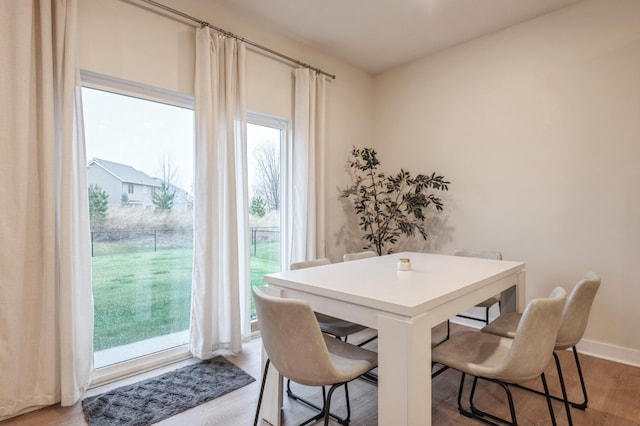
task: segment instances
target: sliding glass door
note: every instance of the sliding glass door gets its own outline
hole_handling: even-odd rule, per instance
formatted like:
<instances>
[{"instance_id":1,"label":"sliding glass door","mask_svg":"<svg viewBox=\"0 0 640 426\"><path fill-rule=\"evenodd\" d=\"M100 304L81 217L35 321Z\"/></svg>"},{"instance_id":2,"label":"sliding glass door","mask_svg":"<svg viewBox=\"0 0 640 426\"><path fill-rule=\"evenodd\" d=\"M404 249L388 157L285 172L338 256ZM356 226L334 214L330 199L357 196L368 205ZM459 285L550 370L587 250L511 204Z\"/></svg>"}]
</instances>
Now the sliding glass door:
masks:
<instances>
[{"instance_id":1,"label":"sliding glass door","mask_svg":"<svg viewBox=\"0 0 640 426\"><path fill-rule=\"evenodd\" d=\"M113 80L96 84L87 83L82 91L87 153L87 165L94 303L95 313L94 346L96 369L188 344L189 335L193 247L193 160L194 116L192 102L188 97L170 96L166 92Z\"/></svg>"}]
</instances>

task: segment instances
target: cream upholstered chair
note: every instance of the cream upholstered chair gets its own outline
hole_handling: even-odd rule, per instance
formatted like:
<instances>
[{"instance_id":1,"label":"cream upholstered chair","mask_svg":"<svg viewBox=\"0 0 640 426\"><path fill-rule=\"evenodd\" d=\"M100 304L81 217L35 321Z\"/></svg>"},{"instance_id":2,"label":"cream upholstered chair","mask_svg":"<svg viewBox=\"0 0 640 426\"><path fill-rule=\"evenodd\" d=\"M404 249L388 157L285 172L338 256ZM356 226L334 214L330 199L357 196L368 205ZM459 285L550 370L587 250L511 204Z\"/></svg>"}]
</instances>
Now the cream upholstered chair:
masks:
<instances>
[{"instance_id":1,"label":"cream upholstered chair","mask_svg":"<svg viewBox=\"0 0 640 426\"><path fill-rule=\"evenodd\" d=\"M373 251L361 251L363 252L348 253L344 254L343 257L343 261L348 262L346 261L350 261L362 259L369 258L377 256L377 254Z\"/></svg>"},{"instance_id":2,"label":"cream upholstered chair","mask_svg":"<svg viewBox=\"0 0 640 426\"><path fill-rule=\"evenodd\" d=\"M514 404L509 385L524 382L540 376L544 388L550 415L554 426L556 422L544 372L544 370L551 358L567 293L562 287L556 287L547 299L535 299L529 303L524 312L513 339L476 331L468 331L454 336L432 350L432 360L436 363L461 371L462 375L458 395L459 412L464 415L484 420L488 417L503 422L509 422L482 411L474 406L473 400L477 384L479 378L498 383L505 391L508 398L512 424L517 424ZM466 373L475 377L469 399L470 411L462 407L461 399Z\"/></svg>"},{"instance_id":3,"label":"cream upholstered chair","mask_svg":"<svg viewBox=\"0 0 640 426\"><path fill-rule=\"evenodd\" d=\"M323 332L345 340L346 341L348 336L366 329L366 327L358 324L340 319L321 313L315 313L320 328ZM307 261L295 262L290 265L290 270L295 270L318 266L326 265L331 263L330 259L326 258L320 258Z\"/></svg>"},{"instance_id":4,"label":"cream upholstered chair","mask_svg":"<svg viewBox=\"0 0 640 426\"><path fill-rule=\"evenodd\" d=\"M464 249L463 249L456 249L453 253L454 256L472 257L498 260L502 260L502 254L498 251ZM497 303L500 310L500 295L496 295L483 301L474 307L485 309L485 317L481 318L475 317L461 313L457 314L456 316L463 318L484 322L486 325L489 324L489 318L490 308ZM437 345L449 339L450 337L450 321L447 319L446 324L447 332L446 336L442 341L435 344L432 343L432 348ZM438 370L431 375L435 377L446 370L446 366Z\"/></svg>"},{"instance_id":5,"label":"cream upholstered chair","mask_svg":"<svg viewBox=\"0 0 640 426\"><path fill-rule=\"evenodd\" d=\"M323 333L329 334L346 342L349 336L364 330L368 327L321 313L314 312L317 321L320 328ZM326 258L320 258L311 260L292 263L289 269L294 270L303 269L318 266L327 265L331 263L330 259ZM287 379L287 395L291 398L297 400L318 410L321 410L321 407L293 392L291 388L291 381ZM370 339L361 344L369 343Z\"/></svg>"},{"instance_id":6,"label":"cream upholstered chair","mask_svg":"<svg viewBox=\"0 0 640 426\"><path fill-rule=\"evenodd\" d=\"M484 322L487 326L489 323L489 316L490 308L497 303L500 310L500 295L498 294L479 303L475 307L485 309L485 318L480 318L461 313L457 314L456 316L463 318ZM454 257L455 256L474 257L479 258L502 260L502 254L498 251L464 249L458 249L453 252Z\"/></svg>"},{"instance_id":7,"label":"cream upholstered chair","mask_svg":"<svg viewBox=\"0 0 640 426\"><path fill-rule=\"evenodd\" d=\"M310 386L330 386L322 411L304 424L324 418L324 424L328 425L330 414L330 403L333 392L338 387L346 384L377 366L377 354L373 352L332 337L321 332L310 305L305 301L294 299L279 298L266 295L254 287L253 294L264 348L268 357L264 369L260 393L255 415L254 426L258 422L264 388L269 366L271 362L281 375L297 383ZM342 424L348 424L350 417L350 405L346 386L347 416L338 421Z\"/></svg>"},{"instance_id":8,"label":"cream upholstered chair","mask_svg":"<svg viewBox=\"0 0 640 426\"><path fill-rule=\"evenodd\" d=\"M588 397L586 387L579 360L576 344L582 339L588 320L593 301L601 283L600 277L592 272L587 272L574 287L568 297L562 314L560 326L554 349L559 350L572 349L577 370L583 394L583 401L579 403L568 400L561 365L557 353L553 353L560 382L568 418L571 425L572 423L571 416L567 404L582 410L586 409L588 402ZM510 338L514 337L522 315L514 312L510 312L503 315L481 330L484 332ZM557 396L552 396L552 398L560 400ZM540 392L529 388L536 393Z\"/></svg>"}]
</instances>

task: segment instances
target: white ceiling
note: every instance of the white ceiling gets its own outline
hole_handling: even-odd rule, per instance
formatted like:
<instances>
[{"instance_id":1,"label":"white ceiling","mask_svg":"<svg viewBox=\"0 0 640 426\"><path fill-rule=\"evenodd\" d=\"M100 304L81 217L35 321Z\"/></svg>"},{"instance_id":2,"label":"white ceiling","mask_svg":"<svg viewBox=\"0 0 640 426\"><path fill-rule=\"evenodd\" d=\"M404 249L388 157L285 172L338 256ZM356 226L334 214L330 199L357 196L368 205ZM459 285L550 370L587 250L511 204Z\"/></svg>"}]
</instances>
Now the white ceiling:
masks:
<instances>
[{"instance_id":1,"label":"white ceiling","mask_svg":"<svg viewBox=\"0 0 640 426\"><path fill-rule=\"evenodd\" d=\"M299 41L373 74L378 73L448 47L531 19L580 0L211 0L231 10L258 21L267 28Z\"/></svg>"}]
</instances>

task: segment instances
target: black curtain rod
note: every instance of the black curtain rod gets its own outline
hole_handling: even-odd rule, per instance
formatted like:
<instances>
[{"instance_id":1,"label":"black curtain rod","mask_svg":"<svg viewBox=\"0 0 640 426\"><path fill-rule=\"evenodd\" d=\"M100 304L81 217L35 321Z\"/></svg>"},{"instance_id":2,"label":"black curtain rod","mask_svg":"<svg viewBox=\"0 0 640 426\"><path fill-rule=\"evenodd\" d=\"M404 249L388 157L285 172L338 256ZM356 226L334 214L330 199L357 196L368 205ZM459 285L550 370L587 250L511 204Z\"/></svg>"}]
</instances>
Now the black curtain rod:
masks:
<instances>
[{"instance_id":1,"label":"black curtain rod","mask_svg":"<svg viewBox=\"0 0 640 426\"><path fill-rule=\"evenodd\" d=\"M254 47L267 52L272 55L276 56L294 64L304 67L331 78L332 79L336 79L335 75L326 72L320 69L307 64L264 46L217 27L205 21L200 20L185 13L152 0L138 0L186 19L197 23L203 27L208 27L225 36L234 38Z\"/></svg>"}]
</instances>

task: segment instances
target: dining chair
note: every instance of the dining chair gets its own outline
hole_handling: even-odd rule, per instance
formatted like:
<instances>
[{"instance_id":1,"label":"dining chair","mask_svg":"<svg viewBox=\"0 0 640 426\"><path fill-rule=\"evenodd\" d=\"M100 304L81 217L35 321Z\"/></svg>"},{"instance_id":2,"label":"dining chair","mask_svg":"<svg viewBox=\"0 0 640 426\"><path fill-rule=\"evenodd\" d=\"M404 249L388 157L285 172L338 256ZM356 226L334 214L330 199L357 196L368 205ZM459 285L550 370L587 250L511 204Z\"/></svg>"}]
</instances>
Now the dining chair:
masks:
<instances>
[{"instance_id":1,"label":"dining chair","mask_svg":"<svg viewBox=\"0 0 640 426\"><path fill-rule=\"evenodd\" d=\"M479 318L461 313L455 315L462 318L483 322L487 326L489 323L489 318L490 308L497 303L500 311L500 295L496 295L483 301L474 307L485 309L485 318ZM502 254L497 251L478 250L466 249L456 249L452 254L455 256L471 257L502 260ZM440 342L433 344L432 342L432 348L446 341L450 338L450 320L446 320L446 328L447 332L445 337ZM431 374L433 379L448 368L443 366Z\"/></svg>"},{"instance_id":2,"label":"dining chair","mask_svg":"<svg viewBox=\"0 0 640 426\"><path fill-rule=\"evenodd\" d=\"M281 375L297 383L308 386L321 386L323 391L323 406L318 414L301 424L304 425L324 418L324 424L328 425L330 416L345 426L349 423L351 412L347 384L377 366L377 354L372 351L350 344L321 332L310 305L304 300L271 297L254 287L253 292L257 316L260 327L263 346L267 355L254 422L254 426L258 423L264 389L270 363L274 365ZM345 384L346 416L341 418L331 413L330 409L331 399L335 389ZM330 386L328 393L324 396L324 386Z\"/></svg>"},{"instance_id":3,"label":"dining chair","mask_svg":"<svg viewBox=\"0 0 640 426\"><path fill-rule=\"evenodd\" d=\"M489 324L489 315L491 307L497 304L500 312L501 307L500 300L501 296L498 294L475 305L476 308L483 308L485 314L484 318L480 318L462 313L458 313L456 316L467 319L483 322L487 325ZM454 256L459 256L481 258L498 260L502 260L502 254L498 251L483 250L463 249L456 249L453 253Z\"/></svg>"},{"instance_id":4,"label":"dining chair","mask_svg":"<svg viewBox=\"0 0 640 426\"><path fill-rule=\"evenodd\" d=\"M562 400L565 405L570 426L572 422L569 405L584 411L588 404L588 396L576 346L584 334L594 299L601 283L600 277L592 272L587 272L575 286L567 298L562 315L559 329L553 353L563 396L562 398L552 395L552 399ZM573 402L568 399L562 370L558 355L555 351L572 349L584 399L581 403ZM502 315L490 324L482 329L483 332L505 337L513 338L523 315L514 312L510 312ZM524 387L528 390L541 394L537 390Z\"/></svg>"},{"instance_id":5,"label":"dining chair","mask_svg":"<svg viewBox=\"0 0 640 426\"><path fill-rule=\"evenodd\" d=\"M362 252L347 253L343 255L343 261L350 261L362 259L369 258L377 256L377 253L373 251L360 251Z\"/></svg>"},{"instance_id":6,"label":"dining chair","mask_svg":"<svg viewBox=\"0 0 640 426\"><path fill-rule=\"evenodd\" d=\"M348 336L357 333L366 329L368 327L324 314L315 312L315 315L322 332L329 334L347 341ZM326 258L320 258L311 260L292 263L290 266L290 270L295 270L318 266L327 265L331 263L330 259Z\"/></svg>"},{"instance_id":7,"label":"dining chair","mask_svg":"<svg viewBox=\"0 0 640 426\"><path fill-rule=\"evenodd\" d=\"M476 331L467 331L454 336L432 350L432 361L462 372L458 395L458 406L460 413L466 416L490 423L487 418L513 425L517 424L515 408L512 394L508 385L525 382L537 377L541 378L546 397L552 424L557 425L544 372L545 368L551 359L560 324L560 320L566 297L566 291L561 287L556 287L548 298L534 299L528 304L521 318L513 339ZM507 396L511 418L511 422L479 409L474 404L474 398L477 385L479 379L496 383L504 389ZM466 374L475 376L469 398L469 410L462 407L462 396Z\"/></svg>"},{"instance_id":8,"label":"dining chair","mask_svg":"<svg viewBox=\"0 0 640 426\"><path fill-rule=\"evenodd\" d=\"M315 317L322 332L347 342L348 336L355 334L366 329L368 327L318 312L314 312ZM319 258L306 261L295 262L290 265L290 270L296 270L331 264L331 260L327 258ZM307 399L293 392L291 388L291 380L287 380L287 393L288 397L303 403L317 410L321 410L321 407ZM361 346L369 342L374 339L368 339L359 344ZM323 393L323 401L324 399L324 391Z\"/></svg>"}]
</instances>

